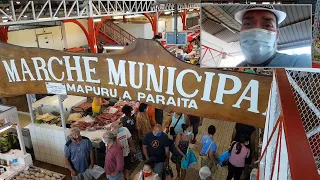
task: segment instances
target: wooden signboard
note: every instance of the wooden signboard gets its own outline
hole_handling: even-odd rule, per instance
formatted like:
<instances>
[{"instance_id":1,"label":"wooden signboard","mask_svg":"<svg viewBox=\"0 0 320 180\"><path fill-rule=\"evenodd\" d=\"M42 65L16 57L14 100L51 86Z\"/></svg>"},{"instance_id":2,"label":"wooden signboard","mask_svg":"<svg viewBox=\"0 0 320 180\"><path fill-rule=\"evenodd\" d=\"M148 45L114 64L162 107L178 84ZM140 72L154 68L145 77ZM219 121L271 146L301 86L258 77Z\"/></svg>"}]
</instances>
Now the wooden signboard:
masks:
<instances>
[{"instance_id":1,"label":"wooden signboard","mask_svg":"<svg viewBox=\"0 0 320 180\"><path fill-rule=\"evenodd\" d=\"M270 89L272 78L267 76L262 76L236 72L224 71L216 69L204 69L179 61L157 42L152 40L138 39L119 53L105 54L74 53L35 48L27 48L6 44L0 44L0 97L9 97L27 94L46 94L50 93L87 96L119 97L127 99L144 102L151 104L158 108L204 117L244 123L264 128L265 117Z\"/></svg>"}]
</instances>

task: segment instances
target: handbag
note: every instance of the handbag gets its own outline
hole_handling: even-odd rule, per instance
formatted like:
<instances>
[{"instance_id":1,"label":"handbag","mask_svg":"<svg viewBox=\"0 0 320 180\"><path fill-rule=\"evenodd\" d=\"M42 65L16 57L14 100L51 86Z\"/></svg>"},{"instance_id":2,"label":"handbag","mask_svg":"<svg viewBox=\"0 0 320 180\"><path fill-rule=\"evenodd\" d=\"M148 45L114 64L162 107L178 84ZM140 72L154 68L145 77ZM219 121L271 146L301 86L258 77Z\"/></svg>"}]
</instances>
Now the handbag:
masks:
<instances>
[{"instance_id":1,"label":"handbag","mask_svg":"<svg viewBox=\"0 0 320 180\"><path fill-rule=\"evenodd\" d=\"M182 113L179 118L174 126L175 127L170 127L169 131L170 135L175 136L176 135L175 130L174 130L180 120L182 116Z\"/></svg>"},{"instance_id":2,"label":"handbag","mask_svg":"<svg viewBox=\"0 0 320 180\"><path fill-rule=\"evenodd\" d=\"M186 154L186 158L182 158L181 163L181 168L186 170L187 169L191 167L192 166L197 163L197 159L195 154L189 147Z\"/></svg>"},{"instance_id":3,"label":"handbag","mask_svg":"<svg viewBox=\"0 0 320 180\"><path fill-rule=\"evenodd\" d=\"M232 143L229 149L220 155L217 159L217 163L222 167L227 165L228 163L228 161L231 155L231 152L233 148L236 143L235 141L233 142Z\"/></svg>"}]
</instances>

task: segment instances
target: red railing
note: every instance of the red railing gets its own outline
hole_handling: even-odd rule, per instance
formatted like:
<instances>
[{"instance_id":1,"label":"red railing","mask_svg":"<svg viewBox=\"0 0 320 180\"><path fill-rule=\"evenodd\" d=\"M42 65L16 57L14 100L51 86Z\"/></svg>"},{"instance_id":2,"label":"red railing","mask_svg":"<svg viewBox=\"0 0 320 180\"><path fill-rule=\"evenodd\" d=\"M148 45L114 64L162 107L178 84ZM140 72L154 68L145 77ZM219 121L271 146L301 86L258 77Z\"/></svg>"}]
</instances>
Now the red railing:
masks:
<instances>
[{"instance_id":1,"label":"red railing","mask_svg":"<svg viewBox=\"0 0 320 180\"><path fill-rule=\"evenodd\" d=\"M122 45L126 45L126 43L130 43L129 44L135 40L136 38L132 35L123 29L112 22L110 21L104 21L104 23L102 23L101 27L99 30L99 32L107 36L118 43L118 44Z\"/></svg>"}]
</instances>

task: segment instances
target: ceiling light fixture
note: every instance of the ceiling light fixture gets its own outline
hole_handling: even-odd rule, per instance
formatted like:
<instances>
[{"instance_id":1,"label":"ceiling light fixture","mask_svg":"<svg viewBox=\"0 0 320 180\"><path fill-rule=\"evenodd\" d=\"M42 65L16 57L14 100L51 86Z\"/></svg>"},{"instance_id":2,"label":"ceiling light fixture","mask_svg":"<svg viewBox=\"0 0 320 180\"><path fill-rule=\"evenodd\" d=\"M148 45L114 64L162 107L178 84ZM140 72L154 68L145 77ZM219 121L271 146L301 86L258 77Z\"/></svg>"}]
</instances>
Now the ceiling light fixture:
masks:
<instances>
[{"instance_id":1,"label":"ceiling light fixture","mask_svg":"<svg viewBox=\"0 0 320 180\"><path fill-rule=\"evenodd\" d=\"M107 50L120 50L124 49L124 46L104 46L103 48Z\"/></svg>"},{"instance_id":2,"label":"ceiling light fixture","mask_svg":"<svg viewBox=\"0 0 320 180\"><path fill-rule=\"evenodd\" d=\"M171 11L168 11L164 12L164 14L168 15L172 13Z\"/></svg>"},{"instance_id":3,"label":"ceiling light fixture","mask_svg":"<svg viewBox=\"0 0 320 180\"><path fill-rule=\"evenodd\" d=\"M97 19L94 19L94 22L100 22L101 20L101 18Z\"/></svg>"}]
</instances>

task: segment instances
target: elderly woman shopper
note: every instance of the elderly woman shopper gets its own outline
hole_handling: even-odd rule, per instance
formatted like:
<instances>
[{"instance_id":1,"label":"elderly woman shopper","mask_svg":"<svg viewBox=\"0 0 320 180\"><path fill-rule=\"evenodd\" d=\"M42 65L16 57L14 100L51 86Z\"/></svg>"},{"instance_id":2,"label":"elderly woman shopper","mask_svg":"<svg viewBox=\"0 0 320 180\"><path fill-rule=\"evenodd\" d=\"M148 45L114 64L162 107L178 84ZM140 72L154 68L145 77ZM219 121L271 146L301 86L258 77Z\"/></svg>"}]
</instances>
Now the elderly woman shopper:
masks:
<instances>
[{"instance_id":1,"label":"elderly woman shopper","mask_svg":"<svg viewBox=\"0 0 320 180\"><path fill-rule=\"evenodd\" d=\"M103 137L106 144L106 150L105 163L105 167L104 167L106 175L109 180L119 180L121 179L121 175L124 167L124 159L122 147L117 141L117 135L116 135L112 132L109 131L105 133Z\"/></svg>"},{"instance_id":2,"label":"elderly woman shopper","mask_svg":"<svg viewBox=\"0 0 320 180\"><path fill-rule=\"evenodd\" d=\"M80 131L79 128L71 128L70 138L71 138L66 144L64 148L64 151L65 163L67 167L70 171L71 172L72 180L81 180L83 175L85 180L90 180L93 178L92 177L88 170L89 168L92 169L94 165L94 154L92 149L92 145L91 141L87 138L80 135Z\"/></svg>"}]
</instances>

